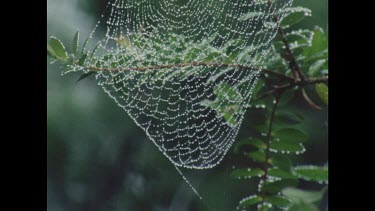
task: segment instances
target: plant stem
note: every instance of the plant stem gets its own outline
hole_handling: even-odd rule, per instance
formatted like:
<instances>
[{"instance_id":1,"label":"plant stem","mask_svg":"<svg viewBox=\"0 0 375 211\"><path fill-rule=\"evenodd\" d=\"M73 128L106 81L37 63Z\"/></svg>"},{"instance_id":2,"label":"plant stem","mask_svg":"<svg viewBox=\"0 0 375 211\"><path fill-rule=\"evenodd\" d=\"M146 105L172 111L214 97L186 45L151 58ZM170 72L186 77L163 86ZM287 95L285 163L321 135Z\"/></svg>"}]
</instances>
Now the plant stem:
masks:
<instances>
[{"instance_id":1,"label":"plant stem","mask_svg":"<svg viewBox=\"0 0 375 211\"><path fill-rule=\"evenodd\" d=\"M261 73L265 73L276 76L277 77L281 79L289 81L293 81L293 78L290 77L278 72L276 72L272 70L266 69L262 69L258 67L253 67L240 64L236 64L213 62L189 62L191 63L186 63L170 64L151 66L143 67L127 67L107 68L91 66L83 66L84 69L95 71L138 71L155 70L153 71L164 69L172 68L191 67L203 66L214 67L232 67L241 69L245 70L256 71L261 70Z\"/></svg>"},{"instance_id":2,"label":"plant stem","mask_svg":"<svg viewBox=\"0 0 375 211\"><path fill-rule=\"evenodd\" d=\"M293 72L295 81L298 81L299 79L299 78L303 81L307 80L306 79L305 75L302 72L300 68L300 67L296 61L295 57L291 50L287 41L285 37L285 35L282 28L280 27L279 26L278 31L279 35L280 33L281 39L285 47L286 52L286 56L284 57L288 62L289 60L289 67L291 70Z\"/></svg>"},{"instance_id":3,"label":"plant stem","mask_svg":"<svg viewBox=\"0 0 375 211\"><path fill-rule=\"evenodd\" d=\"M312 78L308 78L304 81L291 82L291 83L283 85L277 86L273 86L274 88L269 91L266 92L259 97L257 98L260 99L261 99L267 96L272 95L273 95L278 92L293 88L297 86L303 87L314 84L319 83L323 83L328 82L328 76L324 76L326 77Z\"/></svg>"},{"instance_id":4,"label":"plant stem","mask_svg":"<svg viewBox=\"0 0 375 211\"><path fill-rule=\"evenodd\" d=\"M301 93L306 102L313 108L319 111L323 109L317 105L311 100L307 94L306 90L303 88L301 89Z\"/></svg>"},{"instance_id":5,"label":"plant stem","mask_svg":"<svg viewBox=\"0 0 375 211\"><path fill-rule=\"evenodd\" d=\"M283 28L280 26L279 25L277 30L279 35L280 35L282 43L284 44L286 52L286 54L284 57L289 63L289 68L291 69L293 76L294 81L297 82L300 78L300 80L305 81L306 79L305 75L302 72L300 67L296 61L295 57L291 50L288 42L285 36L285 34ZM270 0L268 2L268 3L271 13L273 13L274 22L277 23L279 22L279 18L275 12L273 6L272 8L273 2Z\"/></svg>"},{"instance_id":6,"label":"plant stem","mask_svg":"<svg viewBox=\"0 0 375 211\"><path fill-rule=\"evenodd\" d=\"M272 138L272 131L275 114L276 109L278 105L280 97L281 97L282 91L280 91L274 94L274 96L275 98L273 107L271 113L268 131L267 133L266 142L265 156L264 169L264 173L261 178L262 184L262 190L261 194L262 202L261 200L262 205L261 210L263 211L265 207L264 206L265 199L266 193L264 187L265 184L267 180L269 166L270 150L270 146Z\"/></svg>"}]
</instances>

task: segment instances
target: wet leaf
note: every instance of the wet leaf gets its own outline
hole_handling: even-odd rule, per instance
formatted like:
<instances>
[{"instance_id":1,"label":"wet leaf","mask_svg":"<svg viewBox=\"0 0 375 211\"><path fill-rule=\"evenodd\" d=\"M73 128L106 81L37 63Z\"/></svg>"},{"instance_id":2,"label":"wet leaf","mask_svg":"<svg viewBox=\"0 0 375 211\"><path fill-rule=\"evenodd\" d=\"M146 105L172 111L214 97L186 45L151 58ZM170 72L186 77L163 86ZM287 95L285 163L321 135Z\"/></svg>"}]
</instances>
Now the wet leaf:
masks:
<instances>
[{"instance_id":1,"label":"wet leaf","mask_svg":"<svg viewBox=\"0 0 375 211\"><path fill-rule=\"evenodd\" d=\"M278 130L274 132L273 133L273 137L280 139L280 142L297 143L301 143L306 141L307 137L305 133L297 129L293 128L286 128Z\"/></svg>"},{"instance_id":2,"label":"wet leaf","mask_svg":"<svg viewBox=\"0 0 375 211\"><path fill-rule=\"evenodd\" d=\"M68 57L67 53L65 49L65 47L60 40L55 37L50 37L49 41L47 45L47 51L49 55L58 60L62 61L66 61Z\"/></svg>"},{"instance_id":3,"label":"wet leaf","mask_svg":"<svg viewBox=\"0 0 375 211\"><path fill-rule=\"evenodd\" d=\"M308 191L295 188L287 187L289 188L286 188L281 191L284 196L296 203L302 203L300 202L308 203L312 203L317 202L321 200L326 190L326 188L320 191Z\"/></svg>"},{"instance_id":4,"label":"wet leaf","mask_svg":"<svg viewBox=\"0 0 375 211\"><path fill-rule=\"evenodd\" d=\"M88 54L83 54L79 60L78 64L81 66L83 66L85 61L86 61L87 55Z\"/></svg>"},{"instance_id":5,"label":"wet leaf","mask_svg":"<svg viewBox=\"0 0 375 211\"><path fill-rule=\"evenodd\" d=\"M265 197L265 201L269 203L278 207L283 208L290 206L291 202L289 199L283 196L276 195L274 196L267 196Z\"/></svg>"},{"instance_id":6,"label":"wet leaf","mask_svg":"<svg viewBox=\"0 0 375 211\"><path fill-rule=\"evenodd\" d=\"M262 201L261 197L256 195L252 195L252 196L247 197L243 199L239 202L239 208L244 208L249 206L254 205Z\"/></svg>"},{"instance_id":7,"label":"wet leaf","mask_svg":"<svg viewBox=\"0 0 375 211\"><path fill-rule=\"evenodd\" d=\"M77 55L79 47L79 31L77 31L74 37L73 42L73 55Z\"/></svg>"},{"instance_id":8,"label":"wet leaf","mask_svg":"<svg viewBox=\"0 0 375 211\"><path fill-rule=\"evenodd\" d=\"M264 186L264 190L269 193L277 193L281 191L283 189L287 187L293 187L297 186L298 182L296 179L282 179L284 180L280 180L272 182L266 182Z\"/></svg>"},{"instance_id":9,"label":"wet leaf","mask_svg":"<svg viewBox=\"0 0 375 211\"><path fill-rule=\"evenodd\" d=\"M318 83L317 85L316 83L315 89L321 100L327 105L328 105L328 86L326 86L326 85L322 83Z\"/></svg>"},{"instance_id":10,"label":"wet leaf","mask_svg":"<svg viewBox=\"0 0 375 211\"><path fill-rule=\"evenodd\" d=\"M292 164L290 159L287 155L283 155L278 154L274 155L270 158L270 163L274 166L285 171L291 171L292 167Z\"/></svg>"},{"instance_id":11,"label":"wet leaf","mask_svg":"<svg viewBox=\"0 0 375 211\"><path fill-rule=\"evenodd\" d=\"M294 175L302 179L310 181L323 182L328 182L328 167L323 167L308 165L310 166L298 166L294 168Z\"/></svg>"},{"instance_id":12,"label":"wet leaf","mask_svg":"<svg viewBox=\"0 0 375 211\"><path fill-rule=\"evenodd\" d=\"M272 142L270 145L271 151L277 152L280 153L303 153L305 150L304 146L300 143L293 143L277 141L272 141Z\"/></svg>"},{"instance_id":13,"label":"wet leaf","mask_svg":"<svg viewBox=\"0 0 375 211\"><path fill-rule=\"evenodd\" d=\"M98 72L96 71L91 71L86 73L85 73L80 76L77 81L77 83L82 80L90 76L95 74L96 73Z\"/></svg>"},{"instance_id":14,"label":"wet leaf","mask_svg":"<svg viewBox=\"0 0 375 211\"><path fill-rule=\"evenodd\" d=\"M256 168L252 169L249 168L245 169L238 169L234 170L231 174L231 177L238 179L250 179L252 177L259 177L264 174L264 171L261 169Z\"/></svg>"},{"instance_id":15,"label":"wet leaf","mask_svg":"<svg viewBox=\"0 0 375 211\"><path fill-rule=\"evenodd\" d=\"M264 152L262 151L256 151L254 152L250 152L245 154L256 162L264 163L265 161L265 157L266 157Z\"/></svg>"},{"instance_id":16,"label":"wet leaf","mask_svg":"<svg viewBox=\"0 0 375 211\"><path fill-rule=\"evenodd\" d=\"M272 168L268 170L268 175L274 177L278 177L284 179L296 179L296 175L295 177L291 172L285 171L281 169L277 168Z\"/></svg>"},{"instance_id":17,"label":"wet leaf","mask_svg":"<svg viewBox=\"0 0 375 211\"><path fill-rule=\"evenodd\" d=\"M284 14L284 16L280 24L283 27L285 27L293 25L300 22L302 20L307 16L311 16L311 10L307 8L301 7L288 7L290 8L286 8L279 11L279 13Z\"/></svg>"},{"instance_id":18,"label":"wet leaf","mask_svg":"<svg viewBox=\"0 0 375 211\"><path fill-rule=\"evenodd\" d=\"M284 125L287 124L298 124L302 122L304 120L303 116L294 112L281 110L282 111L276 112L275 119L276 122L279 122Z\"/></svg>"}]
</instances>

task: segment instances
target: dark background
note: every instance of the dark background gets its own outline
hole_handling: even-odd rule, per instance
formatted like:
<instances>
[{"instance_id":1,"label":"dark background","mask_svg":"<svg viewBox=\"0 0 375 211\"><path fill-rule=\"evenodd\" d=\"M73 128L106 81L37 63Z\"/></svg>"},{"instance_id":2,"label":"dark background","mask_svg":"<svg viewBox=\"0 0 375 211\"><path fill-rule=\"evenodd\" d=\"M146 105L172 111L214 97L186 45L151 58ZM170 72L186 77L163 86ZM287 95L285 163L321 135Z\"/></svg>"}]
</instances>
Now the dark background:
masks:
<instances>
[{"instance_id":1,"label":"dark background","mask_svg":"<svg viewBox=\"0 0 375 211\"><path fill-rule=\"evenodd\" d=\"M242 157L235 154L231 149L220 165L211 170L182 170L186 176L202 195L205 200L199 200L178 173L174 167L159 151L152 143L141 129L137 127L127 114L110 99L97 85L95 80L84 80L76 84L79 74L71 74L61 77L61 70L57 64L49 64L47 57L47 204L49 211L72 210L147 210L161 211L168 210L234 210L239 200L256 190L256 183L249 181L239 181L231 179L229 175L233 168L243 162ZM54 36L60 38L65 44L71 42L75 32L79 29L82 38L86 38L96 23L106 1L91 0L47 0L47 37ZM297 99L293 108L305 115L305 121L300 127L309 132L309 139L306 145L307 151L301 158L297 159L298 164L309 164L324 165L328 158L327 141L327 110L316 111ZM298 26L311 29L316 25L327 28L327 0L295 0L294 5L305 6L312 9L313 16L305 20ZM245 134L247 130L247 124L252 119L246 119L236 140L246 138Z\"/></svg>"}]
</instances>

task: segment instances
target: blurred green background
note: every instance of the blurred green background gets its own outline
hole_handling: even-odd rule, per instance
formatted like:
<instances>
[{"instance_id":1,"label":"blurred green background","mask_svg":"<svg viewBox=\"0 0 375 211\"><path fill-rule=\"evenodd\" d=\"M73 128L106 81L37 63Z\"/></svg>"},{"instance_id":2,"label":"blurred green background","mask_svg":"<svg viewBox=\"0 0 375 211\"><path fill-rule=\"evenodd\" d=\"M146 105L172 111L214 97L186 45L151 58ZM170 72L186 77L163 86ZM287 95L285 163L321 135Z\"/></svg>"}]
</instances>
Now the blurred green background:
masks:
<instances>
[{"instance_id":1,"label":"blurred green background","mask_svg":"<svg viewBox=\"0 0 375 211\"><path fill-rule=\"evenodd\" d=\"M108 97L97 84L95 80L86 80L76 83L79 74L71 74L61 77L61 70L57 64L50 64L47 57L47 210L52 211L75 210L105 211L126 210L134 211L143 210L161 211L172 210L225 210L235 210L239 200L256 190L256 184L251 181L239 181L231 179L229 175L234 167L243 163L243 157L234 154L232 149L220 165L211 170L182 170L186 176L202 195L205 200L199 200L178 173L174 167L159 151L148 138L142 130L136 126L129 116ZM86 38L95 25L107 1L101 0L47 0L47 36L57 36L65 43L71 42L75 32L79 29L82 38ZM309 141L307 145L307 151L300 159L301 163L324 165L328 158L327 141L327 109L320 112L313 110L303 102L297 100L295 109L303 113L306 118L302 126L309 132ZM311 29L316 25L322 26L325 30L328 26L327 0L295 0L294 5L306 6L312 10L313 16L303 21L299 26ZM237 140L246 138L247 124L252 119L245 119Z\"/></svg>"}]
</instances>

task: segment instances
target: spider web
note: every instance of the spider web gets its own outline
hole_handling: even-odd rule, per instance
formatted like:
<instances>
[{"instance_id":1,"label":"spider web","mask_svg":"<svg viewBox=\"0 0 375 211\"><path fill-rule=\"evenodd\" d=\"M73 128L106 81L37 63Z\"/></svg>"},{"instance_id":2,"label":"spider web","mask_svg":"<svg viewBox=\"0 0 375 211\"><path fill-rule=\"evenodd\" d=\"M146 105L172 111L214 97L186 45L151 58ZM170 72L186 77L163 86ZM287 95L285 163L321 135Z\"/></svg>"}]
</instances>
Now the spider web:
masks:
<instances>
[{"instance_id":1,"label":"spider web","mask_svg":"<svg viewBox=\"0 0 375 211\"><path fill-rule=\"evenodd\" d=\"M269 51L271 42L276 34L279 21L275 22L274 13L290 6L292 0L269 1L265 0L115 0L108 3L106 10L87 41L93 44L87 52L87 57L83 64L71 66L71 71L97 71L96 78L107 94L115 100L145 132L162 153L177 167L200 169L211 168L219 164L233 143L240 127L246 108L250 101L253 86L256 82L264 59ZM94 41L98 36L100 41ZM105 29L103 34L100 28Z\"/></svg>"}]
</instances>

